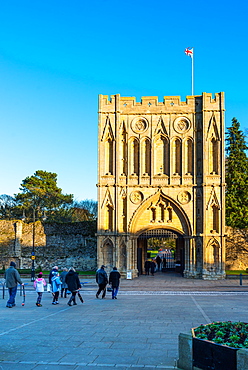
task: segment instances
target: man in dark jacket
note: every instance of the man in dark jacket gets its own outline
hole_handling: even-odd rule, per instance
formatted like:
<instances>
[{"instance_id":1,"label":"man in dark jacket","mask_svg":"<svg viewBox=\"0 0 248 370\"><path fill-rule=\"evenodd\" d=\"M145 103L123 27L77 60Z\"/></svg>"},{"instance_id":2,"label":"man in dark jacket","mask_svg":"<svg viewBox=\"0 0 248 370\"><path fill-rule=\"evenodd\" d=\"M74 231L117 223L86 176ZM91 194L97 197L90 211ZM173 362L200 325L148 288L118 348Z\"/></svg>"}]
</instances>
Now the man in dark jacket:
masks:
<instances>
[{"instance_id":1,"label":"man in dark jacket","mask_svg":"<svg viewBox=\"0 0 248 370\"><path fill-rule=\"evenodd\" d=\"M96 281L98 285L99 288L96 294L96 298L98 298L100 293L103 291L102 295L102 299L105 297L106 293L106 287L108 283L108 279L106 271L104 270L105 266L103 264L100 269L97 270L96 275Z\"/></svg>"},{"instance_id":2,"label":"man in dark jacket","mask_svg":"<svg viewBox=\"0 0 248 370\"><path fill-rule=\"evenodd\" d=\"M151 266L151 262L148 260L146 260L144 265L145 271L145 275L149 275L149 271Z\"/></svg>"},{"instance_id":3,"label":"man in dark jacket","mask_svg":"<svg viewBox=\"0 0 248 370\"><path fill-rule=\"evenodd\" d=\"M76 302L76 295L81 287L80 281L78 275L75 270L75 269L71 267L69 271L66 275L65 277L65 281L68 287L68 289L71 293L71 296L67 304L70 306L72 301L74 305L78 304Z\"/></svg>"},{"instance_id":4,"label":"man in dark jacket","mask_svg":"<svg viewBox=\"0 0 248 370\"><path fill-rule=\"evenodd\" d=\"M15 299L17 291L17 285L18 283L24 285L20 277L19 272L15 269L16 265L14 261L10 262L10 267L6 270L4 276L7 289L8 287L9 295L9 299L7 302L6 307L11 308L14 306L15 306Z\"/></svg>"},{"instance_id":5,"label":"man in dark jacket","mask_svg":"<svg viewBox=\"0 0 248 370\"><path fill-rule=\"evenodd\" d=\"M110 273L109 280L109 284L113 285L112 286L112 299L117 299L117 296L119 288L120 278L121 276L119 272L118 272L116 267L113 267L113 269Z\"/></svg>"}]
</instances>

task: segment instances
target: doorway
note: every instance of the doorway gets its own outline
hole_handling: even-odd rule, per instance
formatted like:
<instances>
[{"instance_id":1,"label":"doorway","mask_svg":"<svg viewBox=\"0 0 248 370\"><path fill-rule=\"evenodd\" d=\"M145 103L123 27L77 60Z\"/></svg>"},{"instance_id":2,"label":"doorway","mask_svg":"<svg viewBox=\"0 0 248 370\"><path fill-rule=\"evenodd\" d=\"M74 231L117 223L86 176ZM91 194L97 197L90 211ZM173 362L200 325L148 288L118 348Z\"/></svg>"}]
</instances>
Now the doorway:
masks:
<instances>
[{"instance_id":1,"label":"doorway","mask_svg":"<svg viewBox=\"0 0 248 370\"><path fill-rule=\"evenodd\" d=\"M166 229L153 229L146 231L139 236L137 242L137 268L140 275L144 274L144 265L146 260L153 261L153 259L156 264L156 270L163 273L169 271L173 271L179 273L183 275L185 265L184 240L183 236L179 233Z\"/></svg>"}]
</instances>

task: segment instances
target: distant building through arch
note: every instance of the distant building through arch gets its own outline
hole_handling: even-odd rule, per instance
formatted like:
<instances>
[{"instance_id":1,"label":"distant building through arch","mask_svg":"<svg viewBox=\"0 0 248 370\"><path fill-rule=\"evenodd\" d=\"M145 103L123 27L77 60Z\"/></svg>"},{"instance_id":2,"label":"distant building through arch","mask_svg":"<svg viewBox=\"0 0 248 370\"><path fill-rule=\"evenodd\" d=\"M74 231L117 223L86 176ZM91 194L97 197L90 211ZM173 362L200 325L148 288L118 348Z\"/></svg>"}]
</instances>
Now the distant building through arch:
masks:
<instances>
[{"instance_id":1,"label":"distant building through arch","mask_svg":"<svg viewBox=\"0 0 248 370\"><path fill-rule=\"evenodd\" d=\"M99 95L98 154L98 227L97 235L98 265L105 265L110 268L116 265L123 275L131 271L133 278L143 273L144 262L148 256L148 241L150 237L166 238L173 234L176 240L174 253L182 268L183 276L187 278L218 279L225 279L225 218L224 129L224 93L217 93L214 98L208 92L198 96L188 96L185 103L177 96L165 96L163 102L159 102L157 97L143 97L139 103L134 97L122 97L118 94L110 96Z\"/></svg>"}]
</instances>

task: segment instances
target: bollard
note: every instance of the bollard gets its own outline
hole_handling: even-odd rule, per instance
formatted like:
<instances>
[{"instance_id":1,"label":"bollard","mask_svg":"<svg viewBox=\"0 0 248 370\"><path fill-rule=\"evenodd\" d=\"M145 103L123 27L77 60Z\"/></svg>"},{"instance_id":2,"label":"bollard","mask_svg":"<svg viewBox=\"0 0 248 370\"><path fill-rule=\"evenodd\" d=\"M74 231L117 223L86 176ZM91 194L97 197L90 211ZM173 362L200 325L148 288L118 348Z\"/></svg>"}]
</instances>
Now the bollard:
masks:
<instances>
[{"instance_id":1,"label":"bollard","mask_svg":"<svg viewBox=\"0 0 248 370\"><path fill-rule=\"evenodd\" d=\"M5 296L5 283L6 282L2 283L2 297L4 300Z\"/></svg>"},{"instance_id":2,"label":"bollard","mask_svg":"<svg viewBox=\"0 0 248 370\"><path fill-rule=\"evenodd\" d=\"M242 287L242 273L240 273L240 284Z\"/></svg>"}]
</instances>

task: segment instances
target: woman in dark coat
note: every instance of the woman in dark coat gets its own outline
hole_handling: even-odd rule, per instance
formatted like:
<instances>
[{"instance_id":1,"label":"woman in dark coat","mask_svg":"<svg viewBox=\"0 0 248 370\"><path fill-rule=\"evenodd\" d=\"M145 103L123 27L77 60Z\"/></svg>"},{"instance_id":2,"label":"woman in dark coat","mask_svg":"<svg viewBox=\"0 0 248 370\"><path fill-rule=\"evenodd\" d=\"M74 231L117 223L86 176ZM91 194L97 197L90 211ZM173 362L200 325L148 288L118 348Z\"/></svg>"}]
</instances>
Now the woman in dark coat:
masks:
<instances>
[{"instance_id":1,"label":"woman in dark coat","mask_svg":"<svg viewBox=\"0 0 248 370\"><path fill-rule=\"evenodd\" d=\"M71 296L67 304L70 306L72 305L71 303L73 302L73 305L76 305L76 295L81 287L81 286L78 275L75 270L75 269L71 267L65 278L65 281L68 286L68 290L71 292ZM82 302L83 304L83 301L84 300L80 299Z\"/></svg>"},{"instance_id":2,"label":"woman in dark coat","mask_svg":"<svg viewBox=\"0 0 248 370\"><path fill-rule=\"evenodd\" d=\"M117 299L117 296L119 288L120 278L121 276L119 272L118 272L116 267L113 267L113 269L110 273L109 278L109 284L113 285L112 286L112 299Z\"/></svg>"}]
</instances>

